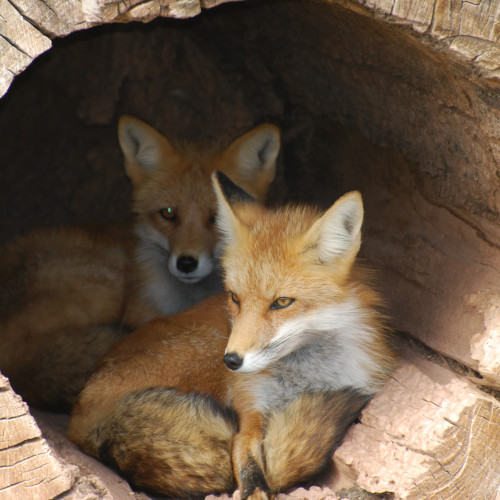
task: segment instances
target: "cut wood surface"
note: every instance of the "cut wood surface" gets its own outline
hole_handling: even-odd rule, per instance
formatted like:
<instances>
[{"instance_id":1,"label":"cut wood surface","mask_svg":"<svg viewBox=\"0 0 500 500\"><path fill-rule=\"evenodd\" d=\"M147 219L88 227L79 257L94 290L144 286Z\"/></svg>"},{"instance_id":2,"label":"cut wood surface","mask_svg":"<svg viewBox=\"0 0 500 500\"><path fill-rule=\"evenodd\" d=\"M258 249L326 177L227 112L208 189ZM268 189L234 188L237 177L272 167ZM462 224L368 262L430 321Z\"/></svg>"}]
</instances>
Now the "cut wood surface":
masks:
<instances>
[{"instance_id":1,"label":"cut wood surface","mask_svg":"<svg viewBox=\"0 0 500 500\"><path fill-rule=\"evenodd\" d=\"M141 493L133 492L128 483L111 470L91 457L84 455L64 436L69 416L35 412L36 419L31 415L28 407L17 394L13 393L7 378L0 374L0 500L48 500L56 497L67 500L123 500L127 499L146 500L150 497Z\"/></svg>"},{"instance_id":2,"label":"cut wood surface","mask_svg":"<svg viewBox=\"0 0 500 500\"><path fill-rule=\"evenodd\" d=\"M153 0L145 2L141 0L78 0L71 2L60 0L14 0L0 3L0 97L7 91L14 77L25 69L33 59L50 48L52 38L64 36L75 31L106 23L137 21L147 22L157 17L187 18L198 15L202 8L210 8L233 0ZM454 2L447 0L417 0L365 0L355 1L343 0L344 6L358 10L360 5L370 12L385 13L389 21L411 26L417 32L422 33L442 42L455 52L483 70L488 77L499 77L500 73L498 61L500 56L498 19L500 15L500 1Z\"/></svg>"},{"instance_id":3,"label":"cut wood surface","mask_svg":"<svg viewBox=\"0 0 500 500\"><path fill-rule=\"evenodd\" d=\"M198 15L202 8L212 7L231 0L153 0L144 2L143 0L75 0L70 2L63 0L13 0L0 2L0 97L6 93L15 76L19 74L39 55L51 48L53 38L65 36L73 32L106 23L138 21L147 22L159 17L186 18Z\"/></svg>"},{"instance_id":4,"label":"cut wood surface","mask_svg":"<svg viewBox=\"0 0 500 500\"><path fill-rule=\"evenodd\" d=\"M358 485L371 493L393 493L396 499L443 500L495 500L500 491L500 402L482 392L465 380L451 372L424 360L419 360L416 365L403 361L381 393L374 398L362 413L361 423L351 427L343 443L335 455L335 461L342 470L349 468Z\"/></svg>"},{"instance_id":5,"label":"cut wood surface","mask_svg":"<svg viewBox=\"0 0 500 500\"><path fill-rule=\"evenodd\" d=\"M459 55L471 61L485 72L488 77L500 77L500 48L498 44L500 36L500 30L498 22L500 18L500 1L478 0L474 2L442 0L365 0L358 3L370 10L386 14L391 21L407 25L411 25L414 30L441 41L448 46Z\"/></svg>"},{"instance_id":6,"label":"cut wood surface","mask_svg":"<svg viewBox=\"0 0 500 500\"><path fill-rule=\"evenodd\" d=\"M0 500L14 499L36 500L53 498L69 490L72 486L74 479L71 469L65 466L53 452L43 438L41 432L34 419L30 414L27 405L11 389L7 379L0 374Z\"/></svg>"}]
</instances>

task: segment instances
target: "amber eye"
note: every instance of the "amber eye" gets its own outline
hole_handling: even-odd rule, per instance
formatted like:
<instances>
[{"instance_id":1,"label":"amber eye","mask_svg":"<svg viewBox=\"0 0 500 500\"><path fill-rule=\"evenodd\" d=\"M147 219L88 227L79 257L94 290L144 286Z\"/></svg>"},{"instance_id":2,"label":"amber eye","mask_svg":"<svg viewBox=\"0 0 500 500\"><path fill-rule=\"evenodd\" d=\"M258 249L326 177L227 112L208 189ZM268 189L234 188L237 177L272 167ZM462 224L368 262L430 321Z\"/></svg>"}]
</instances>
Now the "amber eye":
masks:
<instances>
[{"instance_id":1,"label":"amber eye","mask_svg":"<svg viewBox=\"0 0 500 500\"><path fill-rule=\"evenodd\" d=\"M240 304L238 296L233 292L229 292L231 299L234 303L238 305Z\"/></svg>"},{"instance_id":2,"label":"amber eye","mask_svg":"<svg viewBox=\"0 0 500 500\"><path fill-rule=\"evenodd\" d=\"M166 220L173 222L177 219L177 212L175 208L171 207L166 207L168 208L162 208L159 212L162 217Z\"/></svg>"},{"instance_id":3,"label":"amber eye","mask_svg":"<svg viewBox=\"0 0 500 500\"><path fill-rule=\"evenodd\" d=\"M280 297L277 299L271 304L270 309L274 310L281 309L285 308L291 305L295 300L295 299L287 297Z\"/></svg>"}]
</instances>

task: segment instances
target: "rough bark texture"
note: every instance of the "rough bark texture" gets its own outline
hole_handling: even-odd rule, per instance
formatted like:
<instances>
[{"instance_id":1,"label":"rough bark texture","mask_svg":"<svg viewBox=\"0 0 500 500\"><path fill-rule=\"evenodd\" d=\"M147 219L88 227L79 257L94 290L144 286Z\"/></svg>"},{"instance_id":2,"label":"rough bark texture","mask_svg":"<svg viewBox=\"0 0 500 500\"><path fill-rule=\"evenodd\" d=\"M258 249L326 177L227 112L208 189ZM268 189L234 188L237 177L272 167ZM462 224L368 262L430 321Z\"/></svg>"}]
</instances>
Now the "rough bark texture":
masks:
<instances>
[{"instance_id":1,"label":"rough bark texture","mask_svg":"<svg viewBox=\"0 0 500 500\"><path fill-rule=\"evenodd\" d=\"M282 164L272 198L311 201L325 207L346 190L360 189L367 209L362 255L381 270L379 277L395 326L473 370L480 383L500 389L500 166L500 88L499 1L465 2L410 0L245 2L217 7L188 20L161 19L151 23L88 28L112 22L149 21L157 17L187 18L225 1L10 0L0 3L0 96L11 89L0 102L0 129L2 133L2 162L0 186L0 242L37 226L128 217L129 185L123 172L115 131L119 114L136 114L169 135L184 139L227 141L264 120L278 124L283 132ZM459 498L457 491L478 493L478 498L494 498L498 482L498 402L472 386L460 375L441 371L424 364L402 366L384 392L368 408L336 456L342 470L370 492L390 491L398 498L431 498L437 489L442 498ZM52 434L51 444L44 441L20 402L4 406L24 416L29 446L55 446L53 454L28 451L35 461L41 456L60 457L41 470L55 481L41 481L39 487L72 488L68 496L100 482L106 473L91 462L81 464L78 452ZM15 458L24 445L14 443L17 429L11 426L0 459L21 465L0 469L1 488L15 492L19 466L33 470L29 461ZM106 484L92 493L99 497L127 495ZM66 470L61 464L67 457L80 468ZM45 418L45 434L58 426ZM98 471L88 483L84 478L89 469ZM327 497L332 491L316 490L316 495ZM370 453L378 458L377 464L367 459Z\"/></svg>"}]
</instances>

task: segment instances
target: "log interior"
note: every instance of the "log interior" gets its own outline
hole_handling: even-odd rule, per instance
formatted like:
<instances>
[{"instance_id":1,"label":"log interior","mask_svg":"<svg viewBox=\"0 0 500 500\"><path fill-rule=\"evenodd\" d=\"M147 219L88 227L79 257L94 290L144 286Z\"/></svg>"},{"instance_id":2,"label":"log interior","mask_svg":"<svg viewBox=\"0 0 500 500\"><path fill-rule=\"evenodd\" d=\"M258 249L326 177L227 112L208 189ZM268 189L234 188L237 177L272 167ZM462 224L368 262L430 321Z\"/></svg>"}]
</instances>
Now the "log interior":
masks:
<instances>
[{"instance_id":1,"label":"log interior","mask_svg":"<svg viewBox=\"0 0 500 500\"><path fill-rule=\"evenodd\" d=\"M420 339L429 347L480 373L487 385L500 387L499 369L482 358L480 341L490 338L500 314L495 300L500 298L500 234L499 225L500 95L497 82L485 79L435 40L369 15L366 11L328 2L257 2L219 6L189 20L158 19L148 24L107 25L54 40L53 48L34 62L12 85L0 104L0 129L2 133L2 167L0 171L0 239L3 243L20 232L51 224L127 219L130 188L124 173L116 135L117 118L123 113L139 116L167 135L190 140L227 140L266 120L280 125L284 139L279 179L271 199L308 201L325 207L347 190L358 189L363 193L366 213L363 256L380 270L379 281L388 300L394 326Z\"/></svg>"}]
</instances>

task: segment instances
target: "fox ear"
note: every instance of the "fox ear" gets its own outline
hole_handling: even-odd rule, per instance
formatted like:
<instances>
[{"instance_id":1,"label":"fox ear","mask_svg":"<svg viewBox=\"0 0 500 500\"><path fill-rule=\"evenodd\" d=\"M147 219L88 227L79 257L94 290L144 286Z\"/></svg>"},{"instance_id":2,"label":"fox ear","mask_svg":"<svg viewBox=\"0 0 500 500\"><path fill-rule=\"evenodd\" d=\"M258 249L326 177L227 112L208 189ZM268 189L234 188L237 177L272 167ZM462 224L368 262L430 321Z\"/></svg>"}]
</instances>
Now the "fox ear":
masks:
<instances>
[{"instance_id":1,"label":"fox ear","mask_svg":"<svg viewBox=\"0 0 500 500\"><path fill-rule=\"evenodd\" d=\"M135 185L139 183L146 174L157 169L163 156L175 154L175 150L167 139L155 129L141 120L132 116L124 115L119 119L118 130L118 137L121 148L125 158L125 169L127 174Z\"/></svg>"},{"instance_id":2,"label":"fox ear","mask_svg":"<svg viewBox=\"0 0 500 500\"><path fill-rule=\"evenodd\" d=\"M276 168L276 161L280 148L280 130L274 125L267 123L259 126L251 130L235 140L228 148L224 154L229 157L226 163L232 166L224 172L231 176L254 196L261 200L264 198L268 188L275 176Z\"/></svg>"},{"instance_id":3,"label":"fox ear","mask_svg":"<svg viewBox=\"0 0 500 500\"><path fill-rule=\"evenodd\" d=\"M327 263L342 260L352 263L358 252L361 244L361 229L363 218L363 207L362 198L359 192L355 191L346 194L336 201L333 206L324 213L313 225L305 235L305 245L308 250L315 251L320 262Z\"/></svg>"},{"instance_id":4,"label":"fox ear","mask_svg":"<svg viewBox=\"0 0 500 500\"><path fill-rule=\"evenodd\" d=\"M237 234L241 232L243 224L233 210L233 205L237 203L257 203L257 201L245 191L235 184L223 173L215 170L212 174L212 180L217 200L217 211L216 222L217 226L222 233L225 244L227 245L235 241Z\"/></svg>"}]
</instances>

